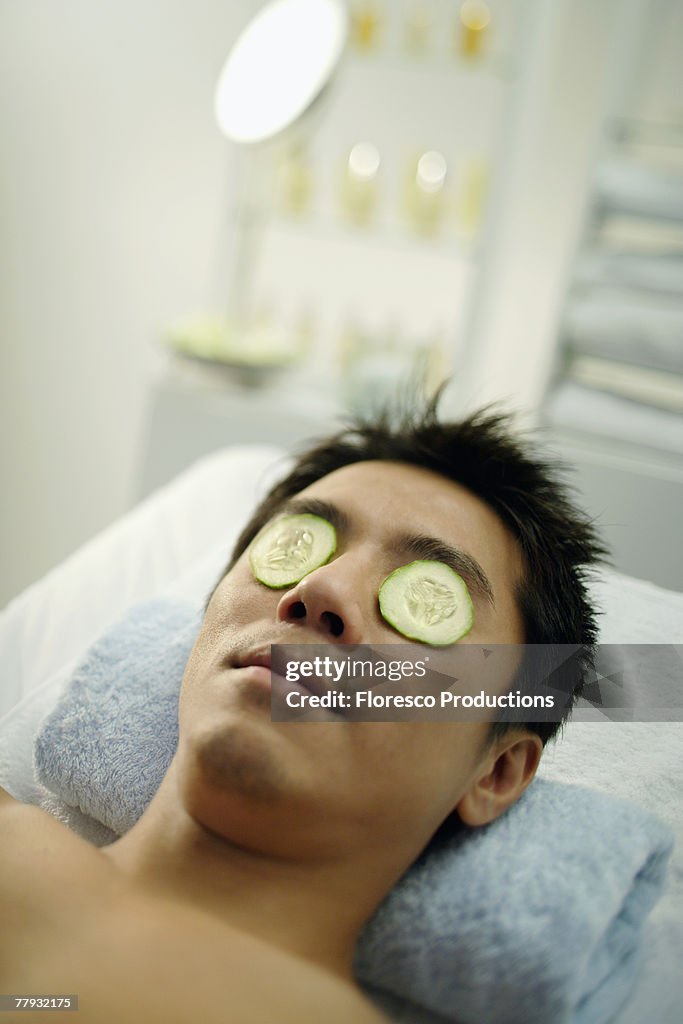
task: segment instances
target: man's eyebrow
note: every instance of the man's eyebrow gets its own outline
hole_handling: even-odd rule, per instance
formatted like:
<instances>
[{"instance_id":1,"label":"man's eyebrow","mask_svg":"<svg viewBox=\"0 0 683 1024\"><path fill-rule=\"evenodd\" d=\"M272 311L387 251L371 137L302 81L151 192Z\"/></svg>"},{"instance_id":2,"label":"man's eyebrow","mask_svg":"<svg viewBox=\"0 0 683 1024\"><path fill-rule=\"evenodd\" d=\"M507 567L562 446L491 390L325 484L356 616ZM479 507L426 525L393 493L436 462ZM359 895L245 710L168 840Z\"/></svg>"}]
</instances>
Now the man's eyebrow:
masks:
<instances>
[{"instance_id":1,"label":"man's eyebrow","mask_svg":"<svg viewBox=\"0 0 683 1024\"><path fill-rule=\"evenodd\" d=\"M395 539L394 544L397 549L420 560L434 560L446 564L464 579L472 593L486 600L495 608L495 599L491 582L477 559L469 553L438 538L422 534L402 534Z\"/></svg>"},{"instance_id":2,"label":"man's eyebrow","mask_svg":"<svg viewBox=\"0 0 683 1024\"><path fill-rule=\"evenodd\" d=\"M318 516L328 521L340 532L348 531L350 527L350 520L347 514L337 506L329 502L311 497L295 497L286 501L279 510L279 514L308 514Z\"/></svg>"},{"instance_id":3,"label":"man's eyebrow","mask_svg":"<svg viewBox=\"0 0 683 1024\"><path fill-rule=\"evenodd\" d=\"M391 546L392 550L417 559L438 561L447 565L463 578L473 594L483 598L495 607L494 592L489 579L479 562L470 554L438 538L423 534L402 534L393 539ZM294 497L286 502L280 510L280 514L312 514L325 519L341 532L348 531L351 525L348 515L337 506L322 499Z\"/></svg>"}]
</instances>

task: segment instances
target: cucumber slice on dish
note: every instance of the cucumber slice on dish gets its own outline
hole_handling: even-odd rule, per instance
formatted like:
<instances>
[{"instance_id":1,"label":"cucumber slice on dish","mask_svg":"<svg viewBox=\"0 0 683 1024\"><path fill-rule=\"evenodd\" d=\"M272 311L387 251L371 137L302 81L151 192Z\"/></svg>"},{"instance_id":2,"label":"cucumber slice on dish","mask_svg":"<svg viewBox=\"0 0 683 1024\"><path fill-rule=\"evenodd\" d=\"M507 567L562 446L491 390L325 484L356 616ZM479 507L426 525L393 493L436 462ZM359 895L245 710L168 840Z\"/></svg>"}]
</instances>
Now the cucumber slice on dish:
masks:
<instances>
[{"instance_id":1,"label":"cucumber slice on dish","mask_svg":"<svg viewBox=\"0 0 683 1024\"><path fill-rule=\"evenodd\" d=\"M379 603L382 616L395 629L405 637L435 646L451 645L469 632L473 624L473 607L468 589L463 579L448 566L441 562L420 560L398 568L385 579L379 591Z\"/></svg>"},{"instance_id":2,"label":"cucumber slice on dish","mask_svg":"<svg viewBox=\"0 0 683 1024\"><path fill-rule=\"evenodd\" d=\"M266 525L252 542L249 553L249 562L254 577L260 582L271 588L284 588L297 582L315 569L329 561L336 549L336 532L331 523L320 517L310 514L297 514L282 517Z\"/></svg>"}]
</instances>

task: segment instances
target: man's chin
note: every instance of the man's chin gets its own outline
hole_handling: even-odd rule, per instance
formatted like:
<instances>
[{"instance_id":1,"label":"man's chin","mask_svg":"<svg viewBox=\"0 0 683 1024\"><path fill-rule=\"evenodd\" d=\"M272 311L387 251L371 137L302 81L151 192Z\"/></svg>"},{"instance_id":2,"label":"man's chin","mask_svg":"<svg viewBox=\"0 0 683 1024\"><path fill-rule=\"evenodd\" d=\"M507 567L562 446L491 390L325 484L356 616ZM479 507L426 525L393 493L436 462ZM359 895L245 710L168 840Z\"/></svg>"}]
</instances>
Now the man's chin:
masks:
<instances>
[{"instance_id":1,"label":"man's chin","mask_svg":"<svg viewBox=\"0 0 683 1024\"><path fill-rule=\"evenodd\" d=\"M250 715L231 715L227 721L214 720L206 727L190 736L185 749L185 761L195 785L213 794L244 798L253 801L270 803L280 798L286 777L275 749L278 745L278 737L269 730L270 720Z\"/></svg>"}]
</instances>

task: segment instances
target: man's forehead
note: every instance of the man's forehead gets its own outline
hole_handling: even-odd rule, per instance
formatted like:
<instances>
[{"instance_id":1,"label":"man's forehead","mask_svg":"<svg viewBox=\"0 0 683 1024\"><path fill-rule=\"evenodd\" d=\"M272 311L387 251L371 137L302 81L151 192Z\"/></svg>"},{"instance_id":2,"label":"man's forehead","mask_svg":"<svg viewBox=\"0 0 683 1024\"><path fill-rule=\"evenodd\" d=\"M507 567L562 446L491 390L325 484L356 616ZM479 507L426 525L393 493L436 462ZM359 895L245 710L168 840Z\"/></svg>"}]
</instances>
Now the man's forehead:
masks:
<instances>
[{"instance_id":1,"label":"man's forehead","mask_svg":"<svg viewBox=\"0 0 683 1024\"><path fill-rule=\"evenodd\" d=\"M340 467L303 490L297 497L318 497L333 503L355 520L360 528L387 533L397 529L432 534L448 543L458 545L483 563L489 563L494 571L497 563L506 562L516 580L522 564L517 542L500 518L489 505L462 485L430 469L403 462L373 461L368 460Z\"/></svg>"},{"instance_id":2,"label":"man's forehead","mask_svg":"<svg viewBox=\"0 0 683 1024\"><path fill-rule=\"evenodd\" d=\"M424 520L425 516L442 516L452 528L457 520L464 525L470 518L484 521L502 528L502 524L494 511L482 500L461 484L432 470L409 463L394 461L369 460L342 466L316 481L299 494L332 495L352 505L357 504L371 515L391 504L396 515Z\"/></svg>"}]
</instances>

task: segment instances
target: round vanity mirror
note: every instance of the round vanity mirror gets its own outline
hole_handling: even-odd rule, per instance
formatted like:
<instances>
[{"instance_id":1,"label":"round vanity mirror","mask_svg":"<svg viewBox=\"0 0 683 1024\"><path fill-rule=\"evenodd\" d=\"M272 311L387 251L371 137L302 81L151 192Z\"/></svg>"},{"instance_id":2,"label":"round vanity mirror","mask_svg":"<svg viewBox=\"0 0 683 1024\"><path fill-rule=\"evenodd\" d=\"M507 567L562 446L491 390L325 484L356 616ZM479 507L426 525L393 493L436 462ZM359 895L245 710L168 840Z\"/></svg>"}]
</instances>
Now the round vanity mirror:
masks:
<instances>
[{"instance_id":1,"label":"round vanity mirror","mask_svg":"<svg viewBox=\"0 0 683 1024\"><path fill-rule=\"evenodd\" d=\"M273 0L261 9L242 32L230 51L220 75L215 96L216 119L223 133L234 143L251 144L273 139L298 120L318 98L331 78L344 48L347 32L347 12L343 0Z\"/></svg>"}]
</instances>

